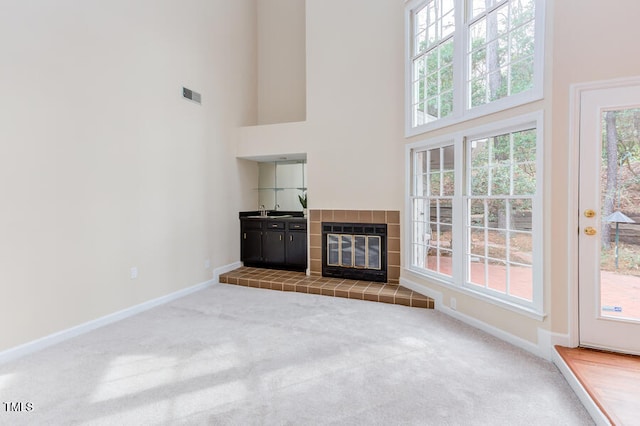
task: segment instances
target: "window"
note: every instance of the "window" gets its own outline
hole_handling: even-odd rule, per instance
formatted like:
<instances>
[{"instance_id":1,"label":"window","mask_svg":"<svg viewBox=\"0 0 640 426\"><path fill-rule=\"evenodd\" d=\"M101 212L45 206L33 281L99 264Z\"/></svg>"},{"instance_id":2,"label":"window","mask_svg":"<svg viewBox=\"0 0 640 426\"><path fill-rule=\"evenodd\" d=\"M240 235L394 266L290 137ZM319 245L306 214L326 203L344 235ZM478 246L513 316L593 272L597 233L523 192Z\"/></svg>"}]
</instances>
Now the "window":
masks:
<instances>
[{"instance_id":1,"label":"window","mask_svg":"<svg viewBox=\"0 0 640 426\"><path fill-rule=\"evenodd\" d=\"M407 5L408 46L407 83L408 92L407 135L413 135L431 129L542 98L543 47L542 39L544 0L412 0Z\"/></svg>"},{"instance_id":2,"label":"window","mask_svg":"<svg viewBox=\"0 0 640 426\"><path fill-rule=\"evenodd\" d=\"M410 222L411 270L431 277L443 283L540 315L542 311L542 285L539 265L542 261L540 245L541 189L541 177L538 173L541 155L541 114L519 118L448 136L441 140L417 143L410 146Z\"/></svg>"},{"instance_id":3,"label":"window","mask_svg":"<svg viewBox=\"0 0 640 426\"><path fill-rule=\"evenodd\" d=\"M454 0L432 0L427 2L423 2L413 14L413 26L414 30L412 48L412 61L413 65L412 84L413 94L412 98L413 124L418 126L449 115L453 110L453 36L455 28L454 11Z\"/></svg>"},{"instance_id":4,"label":"window","mask_svg":"<svg viewBox=\"0 0 640 426\"><path fill-rule=\"evenodd\" d=\"M534 51L535 29L534 0L507 1L475 0L473 4L472 15L469 25L469 39L467 57L471 72L467 76L467 90L469 94L469 101L467 107L474 107L532 89L534 84Z\"/></svg>"},{"instance_id":5,"label":"window","mask_svg":"<svg viewBox=\"0 0 640 426\"><path fill-rule=\"evenodd\" d=\"M510 297L519 298L531 302L533 297L532 252L532 225L533 203L536 192L536 129L526 129L518 131L469 141L467 145L469 192L467 199L468 216L466 222L468 249L465 254L467 266L467 283L495 291Z\"/></svg>"},{"instance_id":6,"label":"window","mask_svg":"<svg viewBox=\"0 0 640 426\"><path fill-rule=\"evenodd\" d=\"M452 232L453 200L455 184L454 163L454 147L451 143L440 147L416 151L414 162L415 166L414 181L413 214L414 237L413 246L414 265L450 277L452 265Z\"/></svg>"}]
</instances>

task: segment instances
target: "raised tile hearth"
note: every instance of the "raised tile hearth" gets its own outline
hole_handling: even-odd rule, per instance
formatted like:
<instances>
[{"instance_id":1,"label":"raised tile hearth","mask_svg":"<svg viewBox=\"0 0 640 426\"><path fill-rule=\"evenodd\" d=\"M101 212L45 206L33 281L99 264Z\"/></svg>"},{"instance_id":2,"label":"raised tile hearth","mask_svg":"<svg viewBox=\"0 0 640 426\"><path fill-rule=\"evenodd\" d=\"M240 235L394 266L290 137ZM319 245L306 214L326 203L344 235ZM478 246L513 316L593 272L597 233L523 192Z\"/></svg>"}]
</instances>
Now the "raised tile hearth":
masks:
<instances>
[{"instance_id":1,"label":"raised tile hearth","mask_svg":"<svg viewBox=\"0 0 640 426\"><path fill-rule=\"evenodd\" d=\"M284 291L293 291L297 292L356 299L430 309L434 309L434 300L411 290L395 284L363 281L347 280L343 279L313 276L308 276L302 272L287 271L247 267L243 267L220 275L220 283Z\"/></svg>"}]
</instances>

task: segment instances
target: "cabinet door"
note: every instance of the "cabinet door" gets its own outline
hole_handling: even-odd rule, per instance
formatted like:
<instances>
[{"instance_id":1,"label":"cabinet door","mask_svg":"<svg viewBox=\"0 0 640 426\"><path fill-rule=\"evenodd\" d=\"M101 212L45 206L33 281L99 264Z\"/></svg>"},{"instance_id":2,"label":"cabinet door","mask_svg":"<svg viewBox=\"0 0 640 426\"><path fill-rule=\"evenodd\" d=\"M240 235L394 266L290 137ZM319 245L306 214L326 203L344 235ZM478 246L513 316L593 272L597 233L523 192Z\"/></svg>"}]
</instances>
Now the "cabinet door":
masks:
<instances>
[{"instance_id":1,"label":"cabinet door","mask_svg":"<svg viewBox=\"0 0 640 426\"><path fill-rule=\"evenodd\" d=\"M241 248L241 260L244 262L259 262L263 260L262 256L262 231L258 229L248 229L244 228L242 233Z\"/></svg>"},{"instance_id":2,"label":"cabinet door","mask_svg":"<svg viewBox=\"0 0 640 426\"><path fill-rule=\"evenodd\" d=\"M264 261L273 264L283 264L285 261L285 231L271 231L269 230L264 232L263 239L263 253Z\"/></svg>"},{"instance_id":3,"label":"cabinet door","mask_svg":"<svg viewBox=\"0 0 640 426\"><path fill-rule=\"evenodd\" d=\"M306 268L307 264L307 236L306 232L289 232L287 239L286 261L288 265Z\"/></svg>"}]
</instances>

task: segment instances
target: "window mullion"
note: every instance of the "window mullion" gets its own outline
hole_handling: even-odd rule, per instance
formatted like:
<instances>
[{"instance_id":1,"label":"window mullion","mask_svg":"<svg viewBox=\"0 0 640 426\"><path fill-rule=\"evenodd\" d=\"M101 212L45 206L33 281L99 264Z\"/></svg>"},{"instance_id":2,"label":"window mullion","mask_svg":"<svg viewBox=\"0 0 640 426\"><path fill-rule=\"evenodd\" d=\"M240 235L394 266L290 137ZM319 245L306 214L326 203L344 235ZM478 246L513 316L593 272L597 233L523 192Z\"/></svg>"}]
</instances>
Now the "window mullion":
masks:
<instances>
[{"instance_id":1,"label":"window mullion","mask_svg":"<svg viewBox=\"0 0 640 426\"><path fill-rule=\"evenodd\" d=\"M453 111L452 115L457 118L462 117L465 109L467 92L465 79L467 74L466 70L468 66L466 56L466 43L468 30L465 26L465 15L464 13L466 0L455 0L454 6L455 8L455 26L456 30L453 35L454 41L453 74Z\"/></svg>"},{"instance_id":2,"label":"window mullion","mask_svg":"<svg viewBox=\"0 0 640 426\"><path fill-rule=\"evenodd\" d=\"M467 268L465 260L467 249L467 228L465 225L467 215L466 210L466 180L464 174L466 159L464 142L464 138L457 136L454 140L454 195L452 201L452 261L452 275L453 283L457 286L462 287L466 279L466 272Z\"/></svg>"}]
</instances>

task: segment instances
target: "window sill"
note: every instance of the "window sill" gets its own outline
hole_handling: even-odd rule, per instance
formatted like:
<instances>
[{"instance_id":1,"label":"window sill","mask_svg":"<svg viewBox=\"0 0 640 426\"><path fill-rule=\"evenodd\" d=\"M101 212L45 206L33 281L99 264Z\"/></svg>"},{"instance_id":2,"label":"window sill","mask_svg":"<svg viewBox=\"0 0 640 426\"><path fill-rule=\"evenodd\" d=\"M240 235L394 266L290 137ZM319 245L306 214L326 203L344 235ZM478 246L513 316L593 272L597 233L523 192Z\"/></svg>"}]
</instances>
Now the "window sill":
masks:
<instances>
[{"instance_id":1,"label":"window sill","mask_svg":"<svg viewBox=\"0 0 640 426\"><path fill-rule=\"evenodd\" d=\"M426 280L431 283L444 287L469 296L473 298L499 307L541 322L545 320L547 314L542 311L535 310L534 308L525 307L512 302L501 299L482 292L480 292L464 286L458 285L435 274L431 274L422 269L410 267L405 270Z\"/></svg>"}]
</instances>

